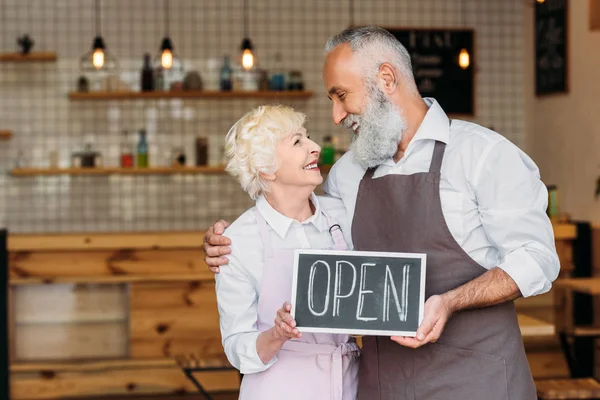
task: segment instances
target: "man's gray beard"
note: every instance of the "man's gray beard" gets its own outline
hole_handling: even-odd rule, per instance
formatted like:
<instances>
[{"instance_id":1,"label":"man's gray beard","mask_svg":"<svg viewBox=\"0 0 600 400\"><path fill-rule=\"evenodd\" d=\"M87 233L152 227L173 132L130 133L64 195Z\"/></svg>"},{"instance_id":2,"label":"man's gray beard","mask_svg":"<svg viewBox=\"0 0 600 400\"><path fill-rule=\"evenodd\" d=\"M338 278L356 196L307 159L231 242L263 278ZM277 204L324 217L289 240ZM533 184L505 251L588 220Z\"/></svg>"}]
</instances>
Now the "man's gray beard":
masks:
<instances>
[{"instance_id":1,"label":"man's gray beard","mask_svg":"<svg viewBox=\"0 0 600 400\"><path fill-rule=\"evenodd\" d=\"M395 155L398 150L398 145L407 126L407 122L400 109L396 108L379 88L375 87L371 90L370 98L362 115L352 114L345 118L344 125L350 129L355 121L359 124L359 133L354 135L350 148L353 153L354 160L366 169L378 166Z\"/></svg>"}]
</instances>

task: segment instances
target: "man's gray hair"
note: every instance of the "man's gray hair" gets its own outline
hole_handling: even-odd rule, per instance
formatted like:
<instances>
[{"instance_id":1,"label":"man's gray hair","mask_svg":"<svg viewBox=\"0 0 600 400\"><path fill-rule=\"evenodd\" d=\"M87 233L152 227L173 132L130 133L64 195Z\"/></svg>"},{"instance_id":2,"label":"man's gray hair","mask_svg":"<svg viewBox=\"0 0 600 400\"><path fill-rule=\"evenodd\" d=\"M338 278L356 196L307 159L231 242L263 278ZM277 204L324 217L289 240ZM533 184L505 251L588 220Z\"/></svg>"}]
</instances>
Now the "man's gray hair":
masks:
<instances>
[{"instance_id":1,"label":"man's gray hair","mask_svg":"<svg viewBox=\"0 0 600 400\"><path fill-rule=\"evenodd\" d=\"M375 26L361 26L348 28L341 32L329 38L326 44L325 51L326 55L341 44L348 43L352 51L355 55L360 53L360 58L365 66L365 78L370 85L373 82L381 64L388 61L394 68L404 79L403 83L417 95L418 93L412 70L411 58L405 47L390 33L386 30Z\"/></svg>"}]
</instances>

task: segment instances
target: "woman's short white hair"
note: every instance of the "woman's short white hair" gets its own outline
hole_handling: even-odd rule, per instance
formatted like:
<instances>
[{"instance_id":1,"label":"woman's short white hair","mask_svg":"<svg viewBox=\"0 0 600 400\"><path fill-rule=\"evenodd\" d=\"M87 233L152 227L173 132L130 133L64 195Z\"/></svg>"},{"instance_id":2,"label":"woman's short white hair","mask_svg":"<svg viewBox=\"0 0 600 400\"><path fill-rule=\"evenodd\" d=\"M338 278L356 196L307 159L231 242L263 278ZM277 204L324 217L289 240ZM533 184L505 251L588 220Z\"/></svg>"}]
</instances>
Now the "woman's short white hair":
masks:
<instances>
[{"instance_id":1,"label":"woman's short white hair","mask_svg":"<svg viewBox=\"0 0 600 400\"><path fill-rule=\"evenodd\" d=\"M242 188L254 199L268 191L268 183L260 174L274 174L278 168L276 153L276 146L286 136L295 132L303 127L306 119L305 115L287 106L279 105L265 105L256 108L247 113L232 126L226 137L226 154L229 159L225 170L240 182Z\"/></svg>"}]
</instances>

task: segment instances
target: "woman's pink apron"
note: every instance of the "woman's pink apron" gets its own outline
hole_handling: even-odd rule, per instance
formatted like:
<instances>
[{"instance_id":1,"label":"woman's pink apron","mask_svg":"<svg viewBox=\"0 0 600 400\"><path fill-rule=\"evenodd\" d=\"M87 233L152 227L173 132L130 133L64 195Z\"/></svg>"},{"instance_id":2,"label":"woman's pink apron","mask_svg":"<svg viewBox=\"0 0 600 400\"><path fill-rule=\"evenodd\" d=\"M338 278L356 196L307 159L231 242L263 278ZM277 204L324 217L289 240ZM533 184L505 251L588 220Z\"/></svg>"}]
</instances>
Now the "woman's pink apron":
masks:
<instances>
[{"instance_id":1,"label":"woman's pink apron","mask_svg":"<svg viewBox=\"0 0 600 400\"><path fill-rule=\"evenodd\" d=\"M268 370L258 373L245 375L242 382L239 399L248 400L355 400L357 396L359 348L352 338L347 335L335 334L319 334L303 333L302 338L287 341L277 356L278 360ZM281 308L284 302L291 300L291 293L294 249L276 250L272 246L266 221L257 210L256 215L264 248L264 257L265 263L258 304L258 329L264 331L273 327L277 310ZM333 250L348 250L339 226L326 212L322 211L329 224L334 243Z\"/></svg>"}]
</instances>

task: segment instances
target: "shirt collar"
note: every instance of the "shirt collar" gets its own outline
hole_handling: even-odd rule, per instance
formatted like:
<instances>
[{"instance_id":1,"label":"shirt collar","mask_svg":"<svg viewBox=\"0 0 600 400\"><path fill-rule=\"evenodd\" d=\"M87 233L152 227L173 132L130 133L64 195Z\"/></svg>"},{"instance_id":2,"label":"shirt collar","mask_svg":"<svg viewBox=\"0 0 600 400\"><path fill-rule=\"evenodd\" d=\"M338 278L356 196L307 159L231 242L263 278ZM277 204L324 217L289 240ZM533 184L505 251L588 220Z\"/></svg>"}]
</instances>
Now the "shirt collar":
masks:
<instances>
[{"instance_id":1,"label":"shirt collar","mask_svg":"<svg viewBox=\"0 0 600 400\"><path fill-rule=\"evenodd\" d=\"M269 203L263 195L259 196L256 202L256 207L270 227L283 239L285 238L290 226L295 222L302 224L307 224L311 223L321 232L324 230L320 206L317 197L314 193L311 193L310 200L313 204L315 208L315 213L310 217L304 221L300 222L286 216L274 209Z\"/></svg>"},{"instance_id":2,"label":"shirt collar","mask_svg":"<svg viewBox=\"0 0 600 400\"><path fill-rule=\"evenodd\" d=\"M423 99L428 107L428 110L421 124L417 130L411 142L413 142L426 139L439 141L446 144L449 142L450 134L449 119L448 117L438 102L432 98L423 98Z\"/></svg>"}]
</instances>

